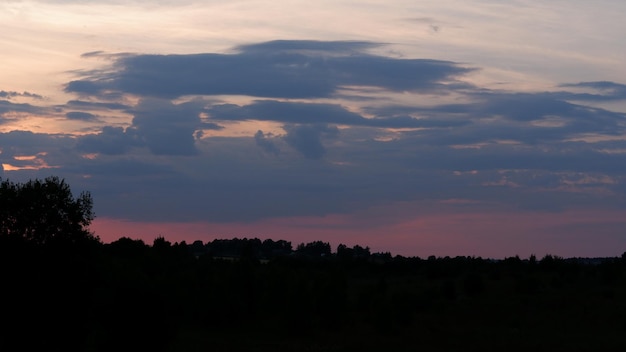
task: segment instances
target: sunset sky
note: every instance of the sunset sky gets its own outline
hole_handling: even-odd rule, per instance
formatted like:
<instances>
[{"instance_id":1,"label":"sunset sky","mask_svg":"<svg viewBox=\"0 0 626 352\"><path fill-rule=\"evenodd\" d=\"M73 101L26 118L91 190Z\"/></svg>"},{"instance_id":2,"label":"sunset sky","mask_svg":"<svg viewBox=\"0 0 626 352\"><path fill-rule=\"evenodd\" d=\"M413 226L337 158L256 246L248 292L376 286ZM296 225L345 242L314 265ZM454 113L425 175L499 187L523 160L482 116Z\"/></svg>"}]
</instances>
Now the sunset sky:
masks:
<instances>
[{"instance_id":1,"label":"sunset sky","mask_svg":"<svg viewBox=\"0 0 626 352\"><path fill-rule=\"evenodd\" d=\"M18 182L55 175L65 179L75 192L91 191L97 218L90 228L106 243L125 236L150 242L159 235L173 242L238 237L284 239L296 244L317 240L370 247L372 251L412 256L466 255L499 258L517 255L616 256L626 252L626 20L625 0L467 0L255 1L165 0L0 0L0 177Z\"/></svg>"}]
</instances>

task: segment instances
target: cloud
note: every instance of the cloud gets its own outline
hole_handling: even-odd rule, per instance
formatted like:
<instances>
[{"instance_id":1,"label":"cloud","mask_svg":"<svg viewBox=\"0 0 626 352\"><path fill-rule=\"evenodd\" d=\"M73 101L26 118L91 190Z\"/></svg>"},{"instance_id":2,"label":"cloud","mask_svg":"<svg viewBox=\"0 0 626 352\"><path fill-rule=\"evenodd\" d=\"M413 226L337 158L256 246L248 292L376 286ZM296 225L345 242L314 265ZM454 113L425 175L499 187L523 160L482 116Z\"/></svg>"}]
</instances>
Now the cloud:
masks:
<instances>
[{"instance_id":1,"label":"cloud","mask_svg":"<svg viewBox=\"0 0 626 352\"><path fill-rule=\"evenodd\" d=\"M321 159L326 153L326 149L322 143L322 138L334 138L338 136L339 131L336 127L332 127L327 125L320 124L318 125L286 125L283 127L287 133L284 137L284 139L288 144L299 152L305 157L309 159Z\"/></svg>"},{"instance_id":2,"label":"cloud","mask_svg":"<svg viewBox=\"0 0 626 352\"><path fill-rule=\"evenodd\" d=\"M429 116L434 121L466 122L448 129L433 129L417 133L432 144L471 144L501 140L517 141L523 144L531 144L546 143L553 144L567 140L583 134L599 134L609 136L618 136L625 132L623 122L626 118L626 114L605 109L570 102L552 93L510 93L489 91L467 95L474 101L460 104L445 104L427 107L415 106L394 106L370 109L367 111L377 114L409 113Z\"/></svg>"},{"instance_id":3,"label":"cloud","mask_svg":"<svg viewBox=\"0 0 626 352\"><path fill-rule=\"evenodd\" d=\"M275 121L289 123L330 123L352 125L357 125L367 123L365 119L358 114L349 111L339 105L329 104L305 103L282 102L270 100L261 100L242 107L230 104L223 106L216 106L208 110L209 113L213 119L219 119L242 120L247 119L271 121Z\"/></svg>"},{"instance_id":4,"label":"cloud","mask_svg":"<svg viewBox=\"0 0 626 352\"><path fill-rule=\"evenodd\" d=\"M154 98L142 98L133 106L112 102L71 100L64 105L59 105L57 109L77 108L102 114L108 111L117 111L132 117L131 125L125 128L107 125L101 127L100 132L77 137L77 149L82 152L99 153L110 155L118 155L127 153L134 147L146 147L151 153L159 155L193 155L197 153L195 142L197 138L202 138L203 130L220 130L224 127L200 117L204 112L206 103L202 100L194 100L175 104L169 100ZM97 121L97 114L89 112L71 111L66 113L66 117L76 120L94 121L108 123L105 121Z\"/></svg>"},{"instance_id":5,"label":"cloud","mask_svg":"<svg viewBox=\"0 0 626 352\"><path fill-rule=\"evenodd\" d=\"M70 136L57 135L42 133L36 133L29 131L19 130L16 130L4 133L0 133L0 146L3 154L15 150L17 155L33 155L41 152L45 152L48 149L54 150L58 148L59 144L72 139Z\"/></svg>"},{"instance_id":6,"label":"cloud","mask_svg":"<svg viewBox=\"0 0 626 352\"><path fill-rule=\"evenodd\" d=\"M280 152L280 150L276 145L271 139L269 139L267 135L263 133L264 132L260 130L255 133L254 137L256 145L263 149L266 152L271 154L278 155Z\"/></svg>"},{"instance_id":7,"label":"cloud","mask_svg":"<svg viewBox=\"0 0 626 352\"><path fill-rule=\"evenodd\" d=\"M71 111L73 112L68 112L64 115L69 119L74 120L78 120L91 121L97 119L96 115L90 113L75 111Z\"/></svg>"},{"instance_id":8,"label":"cloud","mask_svg":"<svg viewBox=\"0 0 626 352\"><path fill-rule=\"evenodd\" d=\"M65 89L67 92L71 92L78 93L86 95L96 95L101 91L103 87L99 84L95 82L83 80L84 81L72 81L68 83Z\"/></svg>"},{"instance_id":9,"label":"cloud","mask_svg":"<svg viewBox=\"0 0 626 352\"><path fill-rule=\"evenodd\" d=\"M583 93L561 92L560 95L564 98L592 101L626 100L626 85L608 81L594 81L592 82L585 82L562 84L559 87L566 88L575 88L590 89L596 92L594 93Z\"/></svg>"},{"instance_id":10,"label":"cloud","mask_svg":"<svg viewBox=\"0 0 626 352\"><path fill-rule=\"evenodd\" d=\"M56 173L61 165L64 165L74 159L75 155L73 151L74 137L67 135L58 135L42 133L34 133L30 131L15 131L0 133L0 164L4 163L19 168L24 168L24 171L13 171L19 174L23 172L30 175L38 170L45 174L44 177ZM15 173L10 176L14 177Z\"/></svg>"},{"instance_id":11,"label":"cloud","mask_svg":"<svg viewBox=\"0 0 626 352\"><path fill-rule=\"evenodd\" d=\"M157 99L143 99L137 106L132 109L133 116L132 125L136 132L137 137L141 139L153 154L168 155L193 155L197 153L194 135L196 131L202 127L207 127L207 125L203 125L199 116L202 107L194 103L185 103L177 105L165 100Z\"/></svg>"},{"instance_id":12,"label":"cloud","mask_svg":"<svg viewBox=\"0 0 626 352\"><path fill-rule=\"evenodd\" d=\"M443 22L442 22L430 17L416 17L418 18L413 18L407 19L407 21L420 24L425 25L429 32L434 33L434 34L439 33L442 27Z\"/></svg>"},{"instance_id":13,"label":"cloud","mask_svg":"<svg viewBox=\"0 0 626 352\"><path fill-rule=\"evenodd\" d=\"M167 100L152 98L144 98L133 107L124 107L125 112L132 115L132 125L126 128L110 126L103 126L99 133L86 135L78 137L77 147L81 152L100 153L111 155L118 155L126 153L133 147L147 147L151 153L159 155L194 155L198 152L195 145L196 139L201 138L203 130L218 130L224 128L216 123L201 120L200 116L204 108L204 103L200 101L194 101L176 104ZM121 106L107 104L99 105L95 103L79 103L74 102L69 106L78 105L95 109L121 108ZM96 117L90 113L76 112L69 115L75 118L83 117L88 120Z\"/></svg>"},{"instance_id":14,"label":"cloud","mask_svg":"<svg viewBox=\"0 0 626 352\"><path fill-rule=\"evenodd\" d=\"M106 62L113 66L88 72L65 88L82 97L54 107L52 117L66 112L68 117L88 119L97 133L71 136L16 133L0 135L0 158L8 165L36 165L33 161L15 156L34 156L95 195L99 214L136 220L240 222L268 218L349 213L388 204L419 202L427 207L451 199L461 199L466 204L487 204L493 208L558 210L579 206L625 207L626 178L626 115L594 103L622 100L624 85L616 82L583 82L558 85L551 91L525 92L495 90L460 82L473 70L455 62L391 58L370 54L382 47L380 43L343 41L329 42L296 40L267 42L236 47L228 54L208 53L192 55L108 55ZM0 100L0 112L49 112L51 108ZM31 176L51 169L10 171L14 175ZM172 209L186 209L182 214Z\"/></svg>"},{"instance_id":15,"label":"cloud","mask_svg":"<svg viewBox=\"0 0 626 352\"><path fill-rule=\"evenodd\" d=\"M0 93L0 98L9 99L16 97L24 97L38 99L43 99L43 96L36 94L28 92L23 92L7 91L1 90Z\"/></svg>"},{"instance_id":16,"label":"cloud","mask_svg":"<svg viewBox=\"0 0 626 352\"><path fill-rule=\"evenodd\" d=\"M466 124L462 121L419 119L406 115L391 116L382 113L382 110L369 109L368 111L376 111L381 114L376 118L366 118L359 114L348 110L340 105L334 104L292 102L285 102L270 100L258 100L248 105L242 106L231 104L219 104L206 109L213 120L250 120L271 121L300 124L317 124L321 123L354 126L363 126L383 128L411 128L434 127L443 127Z\"/></svg>"},{"instance_id":17,"label":"cloud","mask_svg":"<svg viewBox=\"0 0 626 352\"><path fill-rule=\"evenodd\" d=\"M78 138L77 147L78 150L88 153L100 153L110 155L118 155L123 154L129 151L132 146L142 146L143 144L138 135L136 130L132 128L128 128L125 130L121 127L104 126L101 132L96 134L90 134L82 136Z\"/></svg>"},{"instance_id":18,"label":"cloud","mask_svg":"<svg viewBox=\"0 0 626 352\"><path fill-rule=\"evenodd\" d=\"M235 50L244 53L266 55L273 52L292 53L315 53L322 56L335 55L360 55L364 52L370 49L374 49L383 44L365 41L326 41L304 40L274 40L266 42L236 46Z\"/></svg>"},{"instance_id":19,"label":"cloud","mask_svg":"<svg viewBox=\"0 0 626 352\"><path fill-rule=\"evenodd\" d=\"M0 117L5 114L9 112L14 112L37 113L41 113L46 111L46 108L38 107L30 104L24 103L15 103L5 100L0 100Z\"/></svg>"},{"instance_id":20,"label":"cloud","mask_svg":"<svg viewBox=\"0 0 626 352\"><path fill-rule=\"evenodd\" d=\"M316 98L333 96L339 88L349 86L365 86L378 87L394 91L410 91L431 90L464 86L455 79L474 70L449 61L419 59L398 59L368 54L365 50L381 45L376 43L343 41L330 42L310 41L291 41L284 40L236 47L237 52L230 54L213 53L184 55L130 55L116 58L111 69L92 73L81 79L69 82L65 91L85 95L97 95L113 91L154 97L173 98L189 95L244 95L256 97L297 98Z\"/></svg>"},{"instance_id":21,"label":"cloud","mask_svg":"<svg viewBox=\"0 0 626 352\"><path fill-rule=\"evenodd\" d=\"M479 113L495 115L502 115L515 120L524 121L536 121L548 118L553 116L563 118L574 127L586 130L601 130L605 132L609 132L615 128L615 124L618 119L622 119L625 115L621 113L615 113L607 110L571 103L563 99L559 99L552 96L552 94L534 93L518 93L514 94L486 94L483 102L475 105Z\"/></svg>"},{"instance_id":22,"label":"cloud","mask_svg":"<svg viewBox=\"0 0 626 352\"><path fill-rule=\"evenodd\" d=\"M79 100L70 100L63 106L72 109L89 109L100 110L104 109L109 110L126 110L130 109L130 106L118 103L110 102L95 102Z\"/></svg>"}]
</instances>

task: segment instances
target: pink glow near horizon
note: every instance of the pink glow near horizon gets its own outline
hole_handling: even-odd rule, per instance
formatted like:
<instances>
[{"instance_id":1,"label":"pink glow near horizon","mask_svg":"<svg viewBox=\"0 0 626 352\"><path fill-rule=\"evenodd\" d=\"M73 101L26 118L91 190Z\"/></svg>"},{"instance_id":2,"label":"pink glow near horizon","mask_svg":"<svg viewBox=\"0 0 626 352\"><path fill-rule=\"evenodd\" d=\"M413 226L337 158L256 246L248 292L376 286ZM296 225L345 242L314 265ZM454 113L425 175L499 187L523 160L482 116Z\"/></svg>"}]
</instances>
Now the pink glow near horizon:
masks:
<instances>
[{"instance_id":1,"label":"pink glow near horizon","mask_svg":"<svg viewBox=\"0 0 626 352\"><path fill-rule=\"evenodd\" d=\"M369 246L373 252L389 252L393 255L426 257L430 255L441 256L479 256L487 258L502 258L518 255L524 259L533 254L539 257L550 254L566 257L587 257L618 256L626 250L626 232L622 235L615 235L617 229L626 227L626 211L592 211L571 210L557 213L522 212L466 212L423 214L418 217L399 219L395 223L379 224L364 218L358 228L346 225L354 222L354 217L346 215L330 215L322 217L279 218L248 223L212 223L208 222L176 223L133 222L107 218L96 219L90 228L105 242L111 242L123 236L143 240L149 245L159 235L172 242L201 240L205 243L214 239L238 238L281 239L290 241L294 247L299 244L319 240L330 243L334 251L338 244Z\"/></svg>"}]
</instances>

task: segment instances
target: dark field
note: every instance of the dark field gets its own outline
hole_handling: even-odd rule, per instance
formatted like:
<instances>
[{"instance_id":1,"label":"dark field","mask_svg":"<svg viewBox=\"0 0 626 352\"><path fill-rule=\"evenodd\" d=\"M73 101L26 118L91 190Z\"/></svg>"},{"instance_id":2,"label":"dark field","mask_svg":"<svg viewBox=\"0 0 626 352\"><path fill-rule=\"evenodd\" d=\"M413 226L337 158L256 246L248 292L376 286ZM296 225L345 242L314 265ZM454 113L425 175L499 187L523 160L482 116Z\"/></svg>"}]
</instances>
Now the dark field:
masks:
<instances>
[{"instance_id":1,"label":"dark field","mask_svg":"<svg viewBox=\"0 0 626 352\"><path fill-rule=\"evenodd\" d=\"M384 253L370 253L367 248L342 246L332 253L329 245L321 242L302 244L292 251L290 242L252 239L218 240L208 243L170 243L160 237L151 246L125 237L109 245L94 241L71 245L44 245L4 238L0 247L2 284L2 329L0 333L0 350L93 351L394 351L486 351L492 350L577 351L622 350L626 347L626 258L566 259L553 256L523 259L516 257L498 261L471 257L441 258L407 258Z\"/></svg>"}]
</instances>

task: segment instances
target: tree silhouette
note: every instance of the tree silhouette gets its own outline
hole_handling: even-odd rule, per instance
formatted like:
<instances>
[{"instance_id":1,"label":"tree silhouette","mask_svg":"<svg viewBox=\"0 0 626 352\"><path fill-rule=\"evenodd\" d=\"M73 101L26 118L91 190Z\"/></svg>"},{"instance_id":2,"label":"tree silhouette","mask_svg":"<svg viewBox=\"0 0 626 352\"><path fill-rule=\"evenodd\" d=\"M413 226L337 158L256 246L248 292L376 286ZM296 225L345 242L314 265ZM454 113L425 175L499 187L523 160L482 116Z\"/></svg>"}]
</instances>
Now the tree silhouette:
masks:
<instances>
[{"instance_id":1,"label":"tree silhouette","mask_svg":"<svg viewBox=\"0 0 626 352\"><path fill-rule=\"evenodd\" d=\"M88 226L94 217L90 193L82 193L75 199L67 182L56 177L49 177L43 180L37 179L22 183L15 183L8 180L0 180L0 273L3 289L0 293L0 303L2 307L2 326L10 326L0 333L0 351L21 350L80 351L90 328L86 323L90 317L90 309L93 305L93 293L99 284L99 255L100 241L88 230ZM12 346L21 346L15 350Z\"/></svg>"},{"instance_id":2,"label":"tree silhouette","mask_svg":"<svg viewBox=\"0 0 626 352\"><path fill-rule=\"evenodd\" d=\"M43 180L37 179L22 183L15 183L8 180L0 180L0 237L23 239L36 244L49 244L53 242L66 242L73 243L97 239L87 228L95 216L92 210L93 201L89 192L82 192L76 199L72 193L69 186L64 180L52 176Z\"/></svg>"},{"instance_id":3,"label":"tree silhouette","mask_svg":"<svg viewBox=\"0 0 626 352\"><path fill-rule=\"evenodd\" d=\"M322 257L331 255L331 248L329 243L321 241L314 241L309 243L302 243L297 246L296 252L303 255L314 257Z\"/></svg>"}]
</instances>

